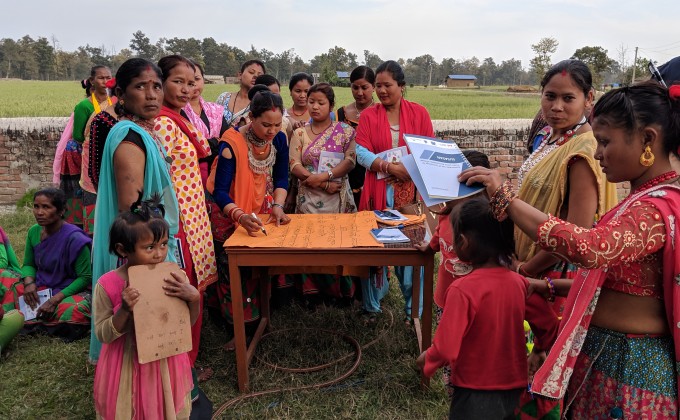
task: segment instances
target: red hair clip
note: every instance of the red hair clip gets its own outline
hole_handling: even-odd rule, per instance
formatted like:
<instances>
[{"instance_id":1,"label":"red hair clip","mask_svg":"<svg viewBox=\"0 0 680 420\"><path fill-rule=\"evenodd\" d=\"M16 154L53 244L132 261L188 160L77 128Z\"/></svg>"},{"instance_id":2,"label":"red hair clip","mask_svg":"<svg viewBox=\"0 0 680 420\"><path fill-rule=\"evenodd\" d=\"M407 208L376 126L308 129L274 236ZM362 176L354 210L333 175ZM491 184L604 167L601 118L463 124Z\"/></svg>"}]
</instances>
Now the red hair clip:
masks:
<instances>
[{"instance_id":1,"label":"red hair clip","mask_svg":"<svg viewBox=\"0 0 680 420\"><path fill-rule=\"evenodd\" d=\"M105 86L109 89L111 89L115 88L116 84L116 79L114 78L112 78L108 81L107 81Z\"/></svg>"},{"instance_id":2,"label":"red hair clip","mask_svg":"<svg viewBox=\"0 0 680 420\"><path fill-rule=\"evenodd\" d=\"M680 85L675 84L669 87L668 91L670 99L676 100L680 99Z\"/></svg>"}]
</instances>

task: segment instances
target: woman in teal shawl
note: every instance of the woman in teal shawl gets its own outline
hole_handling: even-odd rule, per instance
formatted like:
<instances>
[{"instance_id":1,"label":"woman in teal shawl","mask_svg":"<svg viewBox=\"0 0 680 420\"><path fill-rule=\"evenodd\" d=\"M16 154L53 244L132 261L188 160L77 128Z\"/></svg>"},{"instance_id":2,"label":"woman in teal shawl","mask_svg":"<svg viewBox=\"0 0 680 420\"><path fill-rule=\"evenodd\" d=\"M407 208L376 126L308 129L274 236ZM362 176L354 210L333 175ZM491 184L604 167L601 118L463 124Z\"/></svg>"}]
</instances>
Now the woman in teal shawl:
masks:
<instances>
[{"instance_id":1,"label":"woman in teal shawl","mask_svg":"<svg viewBox=\"0 0 680 420\"><path fill-rule=\"evenodd\" d=\"M112 222L120 211L129 210L131 206L138 198L141 192L145 199L156 193L160 194L166 210L165 218L170 223L170 235L168 259L174 261L176 249L173 239L178 230L178 205L172 185L165 153L160 143L153 136L153 121L161 108L163 97L160 68L146 59L134 58L123 63L116 74L116 95L119 99L115 108L120 120L110 131L103 149L96 206L93 254L93 290L100 276L118 267L118 258L109 253L109 230ZM90 361L95 364L98 360L101 344L92 333L90 345Z\"/></svg>"}]
</instances>

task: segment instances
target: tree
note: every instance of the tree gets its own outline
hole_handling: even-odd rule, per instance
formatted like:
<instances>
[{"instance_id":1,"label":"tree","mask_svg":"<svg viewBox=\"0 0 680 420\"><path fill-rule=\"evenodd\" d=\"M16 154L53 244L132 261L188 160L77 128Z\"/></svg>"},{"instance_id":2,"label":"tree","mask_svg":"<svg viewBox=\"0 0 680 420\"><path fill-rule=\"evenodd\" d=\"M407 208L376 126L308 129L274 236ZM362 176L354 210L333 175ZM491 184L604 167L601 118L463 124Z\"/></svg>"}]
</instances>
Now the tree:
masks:
<instances>
[{"instance_id":1,"label":"tree","mask_svg":"<svg viewBox=\"0 0 680 420\"><path fill-rule=\"evenodd\" d=\"M640 56L638 56L634 64L630 66L624 73L621 82L626 85L630 84L632 79L633 71L633 67L635 67L635 80L645 80L650 78L650 74L648 68L648 64L651 59ZM655 66L658 63L654 62Z\"/></svg>"},{"instance_id":2,"label":"tree","mask_svg":"<svg viewBox=\"0 0 680 420\"><path fill-rule=\"evenodd\" d=\"M530 62L532 68L536 76L537 83L539 83L543 76L551 66L551 56L557 49L559 42L555 39L551 37L541 38L538 43L530 45L536 55Z\"/></svg>"},{"instance_id":3,"label":"tree","mask_svg":"<svg viewBox=\"0 0 680 420\"><path fill-rule=\"evenodd\" d=\"M480 74L482 81L482 86L486 86L487 83L492 84L495 79L495 74L497 70L497 66L494 61L492 57L488 57L484 59L484 60L479 69L480 70Z\"/></svg>"},{"instance_id":4,"label":"tree","mask_svg":"<svg viewBox=\"0 0 680 420\"><path fill-rule=\"evenodd\" d=\"M130 42L130 47L137 57L146 58L144 59L154 60L157 54L158 50L156 46L151 43L149 39L140 29L133 34L133 37Z\"/></svg>"},{"instance_id":5,"label":"tree","mask_svg":"<svg viewBox=\"0 0 680 420\"><path fill-rule=\"evenodd\" d=\"M364 64L374 70L380 65L383 61L377 54L373 53L368 50L363 50L364 56Z\"/></svg>"},{"instance_id":6,"label":"tree","mask_svg":"<svg viewBox=\"0 0 680 420\"><path fill-rule=\"evenodd\" d=\"M607 50L606 50L599 46L589 47L591 46L585 46L575 51L571 58L580 60L587 64L593 76L593 85L597 87L602 84L603 74L611 69L616 62L607 56Z\"/></svg>"},{"instance_id":7,"label":"tree","mask_svg":"<svg viewBox=\"0 0 680 420\"><path fill-rule=\"evenodd\" d=\"M166 41L166 45L164 49L171 54L178 54L191 59L204 66L204 59L202 51L202 42L195 38L182 39L176 37Z\"/></svg>"}]
</instances>

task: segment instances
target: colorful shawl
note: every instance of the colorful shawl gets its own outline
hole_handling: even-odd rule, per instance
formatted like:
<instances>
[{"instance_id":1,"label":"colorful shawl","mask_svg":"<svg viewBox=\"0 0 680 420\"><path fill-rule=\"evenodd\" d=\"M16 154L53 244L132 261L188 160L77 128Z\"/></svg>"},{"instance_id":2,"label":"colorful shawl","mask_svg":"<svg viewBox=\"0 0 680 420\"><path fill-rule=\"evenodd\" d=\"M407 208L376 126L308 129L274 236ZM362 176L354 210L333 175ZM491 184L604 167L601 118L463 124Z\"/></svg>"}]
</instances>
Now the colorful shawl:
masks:
<instances>
[{"instance_id":1,"label":"colorful shawl","mask_svg":"<svg viewBox=\"0 0 680 420\"><path fill-rule=\"evenodd\" d=\"M113 163L114 153L129 131L133 130L142 137L146 151L143 192L145 200L155 193L160 193L166 212L165 218L170 224L168 261L176 261L176 244L174 238L178 231L179 214L177 201L165 158L166 154L149 133L135 123L126 120L118 122L110 131L103 149L96 206L93 254L93 291L96 283L101 276L117 267L118 257L109 253L109 233L110 227L118 213L117 191ZM89 357L91 362L95 364L98 360L101 344L94 335L94 328L92 328Z\"/></svg>"},{"instance_id":2,"label":"colorful shawl","mask_svg":"<svg viewBox=\"0 0 680 420\"><path fill-rule=\"evenodd\" d=\"M21 276L21 266L19 263L15 253L10 243L9 238L3 229L0 226L0 245L5 247L8 260L8 265L3 269L8 269L12 271L18 275L16 276Z\"/></svg>"},{"instance_id":3,"label":"colorful shawl","mask_svg":"<svg viewBox=\"0 0 680 420\"><path fill-rule=\"evenodd\" d=\"M82 173L88 175L96 193L98 186L100 169L105 142L111 129L118 121L116 116L111 114L105 110L100 113L95 115L91 123L89 144L87 150L87 164L84 156L83 159L83 165L87 167L87 171Z\"/></svg>"},{"instance_id":4,"label":"colorful shawl","mask_svg":"<svg viewBox=\"0 0 680 420\"><path fill-rule=\"evenodd\" d=\"M530 156L528 160L533 158L540 159L524 176L518 195L521 200L544 213L559 216L562 206L567 205L565 198L568 188L568 171L569 165L573 158L577 157L584 160L588 165L596 179L598 192L598 205L593 222L600 219L617 202L610 199L616 197L616 186L608 182L594 156L597 144L592 130L573 137L568 141L554 149L542 157L540 156L546 149L539 149ZM536 243L517 227L515 231L516 248L519 261L526 261L534 256L538 249ZM547 131L540 131L537 137L545 135Z\"/></svg>"},{"instance_id":5,"label":"colorful shawl","mask_svg":"<svg viewBox=\"0 0 680 420\"><path fill-rule=\"evenodd\" d=\"M250 104L241 110L236 112L232 112L229 108L229 104L232 93L230 92L224 92L217 98L216 103L224 106L223 117L228 122L229 126L236 127L240 126L241 120L245 118L247 123L249 122L247 117L250 110Z\"/></svg>"},{"instance_id":6,"label":"colorful shawl","mask_svg":"<svg viewBox=\"0 0 680 420\"><path fill-rule=\"evenodd\" d=\"M205 193L198 162L198 158L210 155L210 148L205 138L193 125L178 114L164 107L159 115L155 120L154 130L157 134L167 154L172 158L171 169L171 174L173 185L179 206L181 225L190 250L190 255L184 258L191 257L196 277L196 284L200 292L217 279L217 270L215 261L213 240L207 208L205 201ZM187 272L188 277L193 278L193 273Z\"/></svg>"},{"instance_id":7,"label":"colorful shawl","mask_svg":"<svg viewBox=\"0 0 680 420\"><path fill-rule=\"evenodd\" d=\"M112 342L102 346L100 363L96 366L94 386L94 398L97 413L104 419L116 419L130 413L117 413L121 378L131 393L129 397L133 418L160 419L175 418L175 415L183 409L186 399L193 386L191 367L187 353L177 355L140 365L136 352L134 332L128 332ZM122 292L125 287L125 281L114 271L102 276L100 283L111 302L115 314L122 305ZM123 371L127 340L133 340L128 349L134 353L128 356L132 362L132 371ZM161 382L170 382L172 389L172 395L165 394Z\"/></svg>"},{"instance_id":8,"label":"colorful shawl","mask_svg":"<svg viewBox=\"0 0 680 420\"><path fill-rule=\"evenodd\" d=\"M382 104L378 104L363 111L357 130L356 143L364 147L375 154L388 150L392 148L392 139L386 111ZM410 134L434 137L434 130L427 110L420 105L401 98L399 123L400 125L399 146L406 146L402 134ZM359 210L385 209L386 205L386 183L384 179L378 180L377 173L367 169Z\"/></svg>"},{"instance_id":9,"label":"colorful shawl","mask_svg":"<svg viewBox=\"0 0 680 420\"><path fill-rule=\"evenodd\" d=\"M202 111L206 114L210 126L207 127L200 115L195 113L189 102L183 109L192 125L203 134L205 138L219 138L223 119L224 110L224 106L214 103L206 102L202 97L198 97Z\"/></svg>"},{"instance_id":10,"label":"colorful shawl","mask_svg":"<svg viewBox=\"0 0 680 420\"><path fill-rule=\"evenodd\" d=\"M328 167L319 169L320 156L322 151L338 153L346 157L355 135L355 130L345 123L339 122L325 130L314 139L310 141L305 129L301 128L297 130L294 135L300 137L294 138L295 142L299 142L299 146L304 148L300 155L302 164L312 173L326 172L332 168ZM331 194L318 189L309 189L299 182L296 213L347 213L356 211L347 175L341 178L335 179L343 184L338 194ZM356 155L350 151L350 158L356 161ZM291 166L294 163L291 158Z\"/></svg>"},{"instance_id":11,"label":"colorful shawl","mask_svg":"<svg viewBox=\"0 0 680 420\"><path fill-rule=\"evenodd\" d=\"M70 285L77 276L74 268L74 264L84 246L90 246L92 242L89 236L85 234L83 230L78 227L68 223L64 223L60 230L44 239L33 248L36 271L35 281L38 288L42 287L51 288L55 294Z\"/></svg>"},{"instance_id":12,"label":"colorful shawl","mask_svg":"<svg viewBox=\"0 0 680 420\"><path fill-rule=\"evenodd\" d=\"M607 273L605 269L586 270L580 269L570 289L559 334L545 362L535 375L532 387L533 392L548 398L558 399L563 398L588 331L589 325L596 307L601 289ZM676 232L680 232L680 186L660 185L629 196L617 207L606 214L598 224L605 224L613 221L633 203L644 197L655 205L663 216L667 234L663 250L663 285L665 309L670 331L674 341L676 364L680 353L680 289L680 248L676 247ZM549 231L552 225L542 225L540 229Z\"/></svg>"}]
</instances>

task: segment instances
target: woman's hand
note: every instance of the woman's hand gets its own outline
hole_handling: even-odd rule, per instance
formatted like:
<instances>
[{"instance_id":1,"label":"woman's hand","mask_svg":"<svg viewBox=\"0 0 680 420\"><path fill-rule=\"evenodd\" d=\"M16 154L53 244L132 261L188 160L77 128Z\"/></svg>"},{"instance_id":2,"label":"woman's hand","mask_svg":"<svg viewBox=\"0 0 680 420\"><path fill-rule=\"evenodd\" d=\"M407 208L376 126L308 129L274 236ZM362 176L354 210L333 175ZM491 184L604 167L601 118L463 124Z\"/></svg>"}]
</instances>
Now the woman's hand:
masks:
<instances>
[{"instance_id":1,"label":"woman's hand","mask_svg":"<svg viewBox=\"0 0 680 420\"><path fill-rule=\"evenodd\" d=\"M123 290L122 295L122 309L128 312L132 312L134 307L137 303L139 301L140 295L139 291L135 288L130 287L128 286Z\"/></svg>"},{"instance_id":2,"label":"woman's hand","mask_svg":"<svg viewBox=\"0 0 680 420\"><path fill-rule=\"evenodd\" d=\"M303 181L302 180L302 185L312 188L323 188L328 180L328 173L321 173L319 174L313 174L309 176Z\"/></svg>"},{"instance_id":3,"label":"woman's hand","mask_svg":"<svg viewBox=\"0 0 680 420\"><path fill-rule=\"evenodd\" d=\"M547 356L545 351L537 351L533 350L528 357L527 361L528 365L528 374L529 378L533 378L536 372L542 365L545 361Z\"/></svg>"},{"instance_id":4,"label":"woman's hand","mask_svg":"<svg viewBox=\"0 0 680 420\"><path fill-rule=\"evenodd\" d=\"M483 184L489 197L493 195L503 182L501 175L497 170L489 169L479 166L464 170L458 177L459 182L464 183L469 186L475 183L479 183Z\"/></svg>"},{"instance_id":5,"label":"woman's hand","mask_svg":"<svg viewBox=\"0 0 680 420\"><path fill-rule=\"evenodd\" d=\"M262 221L257 217L247 214L245 214L238 218L238 222L239 224L244 227L250 236L257 236L254 234L261 231L264 225Z\"/></svg>"},{"instance_id":6,"label":"woman's hand","mask_svg":"<svg viewBox=\"0 0 680 420\"><path fill-rule=\"evenodd\" d=\"M430 247L429 242L425 241L424 241L419 244L415 245L415 248L419 250L420 252L429 253L434 253L434 250Z\"/></svg>"},{"instance_id":7,"label":"woman's hand","mask_svg":"<svg viewBox=\"0 0 680 420\"><path fill-rule=\"evenodd\" d=\"M422 372L425 366L426 358L426 351L423 351L419 356L416 361L416 364L420 370Z\"/></svg>"},{"instance_id":8,"label":"woman's hand","mask_svg":"<svg viewBox=\"0 0 680 420\"><path fill-rule=\"evenodd\" d=\"M197 289L189 283L185 275L174 272L171 272L171 278L164 278L165 284L163 287L166 295L176 297L186 302L198 302L200 298L200 295Z\"/></svg>"},{"instance_id":9,"label":"woman's hand","mask_svg":"<svg viewBox=\"0 0 680 420\"><path fill-rule=\"evenodd\" d=\"M59 298L57 294L49 299L37 309L36 317L40 319L46 319L52 316L56 312L58 304L63 300Z\"/></svg>"},{"instance_id":10,"label":"woman's hand","mask_svg":"<svg viewBox=\"0 0 680 420\"><path fill-rule=\"evenodd\" d=\"M546 299L550 297L550 292L545 280L531 278L527 278L529 284L527 290L527 297L531 296L534 292Z\"/></svg>"},{"instance_id":11,"label":"woman's hand","mask_svg":"<svg viewBox=\"0 0 680 420\"><path fill-rule=\"evenodd\" d=\"M388 173L395 178L402 182L411 180L410 176L404 165L400 162L397 162L388 164Z\"/></svg>"},{"instance_id":12,"label":"woman's hand","mask_svg":"<svg viewBox=\"0 0 680 420\"><path fill-rule=\"evenodd\" d=\"M325 188L325 183L324 186L324 191L325 191L330 194L335 194L340 192L342 188L342 182L330 181L328 184L328 188Z\"/></svg>"},{"instance_id":13,"label":"woman's hand","mask_svg":"<svg viewBox=\"0 0 680 420\"><path fill-rule=\"evenodd\" d=\"M34 279L29 277L31 283L24 287L24 291L23 296L26 304L30 307L35 310L38 306L39 302L39 298L37 292L37 287L34 281Z\"/></svg>"},{"instance_id":14,"label":"woman's hand","mask_svg":"<svg viewBox=\"0 0 680 420\"><path fill-rule=\"evenodd\" d=\"M273 223L277 226L284 225L289 223L291 219L284 211L281 207L277 206L273 206L270 216L266 222L266 224Z\"/></svg>"},{"instance_id":15,"label":"woman's hand","mask_svg":"<svg viewBox=\"0 0 680 420\"><path fill-rule=\"evenodd\" d=\"M299 128L303 127L308 123L305 121L300 120L302 121L294 121L291 125L294 131L295 130Z\"/></svg>"}]
</instances>

